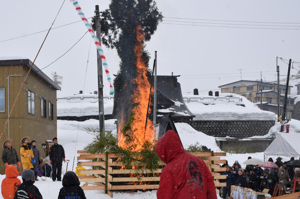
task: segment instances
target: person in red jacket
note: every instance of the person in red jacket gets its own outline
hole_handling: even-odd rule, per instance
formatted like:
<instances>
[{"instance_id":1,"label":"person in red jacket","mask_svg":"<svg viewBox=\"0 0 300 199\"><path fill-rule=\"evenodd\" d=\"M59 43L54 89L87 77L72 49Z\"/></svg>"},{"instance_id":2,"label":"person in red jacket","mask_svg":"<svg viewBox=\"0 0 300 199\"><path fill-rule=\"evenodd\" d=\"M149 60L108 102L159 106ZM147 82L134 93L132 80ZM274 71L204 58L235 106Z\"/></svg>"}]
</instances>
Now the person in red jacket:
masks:
<instances>
[{"instance_id":1,"label":"person in red jacket","mask_svg":"<svg viewBox=\"0 0 300 199\"><path fill-rule=\"evenodd\" d=\"M161 177L157 194L157 199L187 199L191 198L196 199L217 199L217 197L213 178L211 173L202 159L186 152L183 147L180 139L176 132L172 130L168 130L159 140L155 148L156 152L162 161L167 164L164 168L161 173Z\"/></svg>"}]
</instances>

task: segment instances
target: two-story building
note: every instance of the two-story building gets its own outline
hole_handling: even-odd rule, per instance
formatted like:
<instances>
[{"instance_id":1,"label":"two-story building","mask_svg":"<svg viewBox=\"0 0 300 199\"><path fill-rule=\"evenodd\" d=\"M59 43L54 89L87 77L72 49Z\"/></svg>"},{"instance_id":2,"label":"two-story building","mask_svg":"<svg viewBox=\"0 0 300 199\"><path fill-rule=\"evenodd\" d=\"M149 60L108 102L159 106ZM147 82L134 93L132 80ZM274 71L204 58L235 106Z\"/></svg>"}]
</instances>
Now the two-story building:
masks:
<instances>
[{"instance_id":1,"label":"two-story building","mask_svg":"<svg viewBox=\"0 0 300 199\"><path fill-rule=\"evenodd\" d=\"M53 81L34 64L31 71L18 97L19 90L32 64L31 60L24 58L0 58L0 131L4 132L0 140L1 144L7 139L12 139L12 144L19 154L21 144L21 140L24 136L28 136L32 139L36 140L41 156L43 155L43 148L41 147L41 143L45 143L45 141L57 136L56 101L57 97L57 90L60 90L60 86ZM0 166L0 173L4 174L4 165L3 162ZM8 117L11 109L12 111L9 120ZM3 147L0 148L0 153L2 153ZM6 122L8 123L5 129L4 127ZM14 103L17 98L16 104Z\"/></svg>"},{"instance_id":2,"label":"two-story building","mask_svg":"<svg viewBox=\"0 0 300 199\"><path fill-rule=\"evenodd\" d=\"M262 110L266 110L271 111L277 114L278 100L278 92L280 95L279 97L280 101L280 106L283 110L284 98L286 89L286 85L280 84L279 87L279 93L278 90L278 85L277 83L246 80L241 80L239 81L233 82L219 86L221 93L234 93L239 94L245 97L250 101L257 104ZM287 110L292 112L294 108L294 99L289 96L287 102ZM293 86L289 86L288 91L288 95L290 95L290 88Z\"/></svg>"}]
</instances>

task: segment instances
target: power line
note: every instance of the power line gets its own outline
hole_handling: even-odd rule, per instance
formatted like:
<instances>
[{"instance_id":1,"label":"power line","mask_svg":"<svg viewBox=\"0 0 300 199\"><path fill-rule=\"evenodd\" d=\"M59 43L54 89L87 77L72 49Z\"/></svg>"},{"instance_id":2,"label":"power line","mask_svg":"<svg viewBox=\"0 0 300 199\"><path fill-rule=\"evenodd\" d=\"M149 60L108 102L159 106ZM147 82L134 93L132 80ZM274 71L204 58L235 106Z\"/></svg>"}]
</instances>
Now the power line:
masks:
<instances>
[{"instance_id":1,"label":"power line","mask_svg":"<svg viewBox=\"0 0 300 199\"><path fill-rule=\"evenodd\" d=\"M86 34L88 31L86 31L82 37L81 35L81 37L76 43L71 46L71 48L70 48L64 53L52 62L46 66L40 69L40 71L48 67L57 61L65 55L73 48L77 45Z\"/></svg>"},{"instance_id":2,"label":"power line","mask_svg":"<svg viewBox=\"0 0 300 199\"><path fill-rule=\"evenodd\" d=\"M25 35L12 38L3 40L1 41L0 42L1 43L17 39L26 37L38 34L49 31L47 30L40 30L42 31L33 32L35 33L30 33ZM80 20L78 21L76 21L65 24L58 26L52 28L52 29L56 29L71 25L82 21ZM88 17L90 18L86 18L89 19L93 17Z\"/></svg>"},{"instance_id":3,"label":"power line","mask_svg":"<svg viewBox=\"0 0 300 199\"><path fill-rule=\"evenodd\" d=\"M173 19L186 20L203 21L213 21L224 22L241 23L255 23L262 24L260 23L273 24L295 24L300 25L300 22L293 23L291 22L269 22L253 21L242 21L230 20L226 20L210 19L206 19L192 18L188 18L172 17L164 17L165 20L165 18L168 19Z\"/></svg>"},{"instance_id":4,"label":"power line","mask_svg":"<svg viewBox=\"0 0 300 199\"><path fill-rule=\"evenodd\" d=\"M277 27L259 27L241 26L237 26L219 25L212 25L206 24L208 25L202 24L185 23L181 23L173 22L175 23L167 22L162 22L162 24L171 25L189 26L195 27L206 27L223 28L228 28L245 29L252 29L273 30L300 30L300 26L298 27L291 28L287 28L281 27L283 28Z\"/></svg>"},{"instance_id":5,"label":"power line","mask_svg":"<svg viewBox=\"0 0 300 199\"><path fill-rule=\"evenodd\" d=\"M176 22L183 23L201 24L218 25L225 25L238 26L242 25L243 26L255 26L262 27L266 26L277 27L285 28L283 27L298 28L299 28L300 24L298 25L289 25L271 24L258 24L240 23L233 23L215 22L208 22L198 21L180 20L170 20L166 19L168 20L164 20L164 22L171 22L178 23Z\"/></svg>"}]
</instances>

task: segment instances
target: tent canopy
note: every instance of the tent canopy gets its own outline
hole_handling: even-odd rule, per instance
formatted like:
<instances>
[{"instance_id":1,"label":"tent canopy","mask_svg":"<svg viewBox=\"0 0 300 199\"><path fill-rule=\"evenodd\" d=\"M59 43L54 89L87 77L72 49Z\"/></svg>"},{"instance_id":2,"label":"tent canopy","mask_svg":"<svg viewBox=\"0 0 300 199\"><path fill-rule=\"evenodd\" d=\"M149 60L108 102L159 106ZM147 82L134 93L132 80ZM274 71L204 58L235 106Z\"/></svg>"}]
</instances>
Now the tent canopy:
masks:
<instances>
[{"instance_id":1,"label":"tent canopy","mask_svg":"<svg viewBox=\"0 0 300 199\"><path fill-rule=\"evenodd\" d=\"M300 142L299 144L300 138L300 133L279 133L273 141L264 152L266 156L267 155L283 156L296 157L300 157Z\"/></svg>"}]
</instances>

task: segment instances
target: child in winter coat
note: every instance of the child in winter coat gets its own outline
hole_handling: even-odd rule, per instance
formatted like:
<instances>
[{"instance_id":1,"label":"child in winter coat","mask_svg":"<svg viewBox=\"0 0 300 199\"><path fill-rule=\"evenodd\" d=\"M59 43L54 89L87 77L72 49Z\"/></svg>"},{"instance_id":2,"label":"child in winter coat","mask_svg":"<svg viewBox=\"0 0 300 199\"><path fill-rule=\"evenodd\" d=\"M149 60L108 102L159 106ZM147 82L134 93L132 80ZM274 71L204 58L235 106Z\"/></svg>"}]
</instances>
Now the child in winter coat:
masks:
<instances>
[{"instance_id":1,"label":"child in winter coat","mask_svg":"<svg viewBox=\"0 0 300 199\"><path fill-rule=\"evenodd\" d=\"M1 189L2 187L2 195L4 199L12 199L14 196L17 190L17 189L16 185L20 185L21 183L21 181L17 178L19 174L19 173L16 166L12 165L8 165L6 168L5 173L6 177L2 182Z\"/></svg>"},{"instance_id":2,"label":"child in winter coat","mask_svg":"<svg viewBox=\"0 0 300 199\"><path fill-rule=\"evenodd\" d=\"M64 175L62 183L63 186L60 190L59 194L58 199L86 199L84 192L80 186L80 182L77 176L74 172L70 171L69 171Z\"/></svg>"},{"instance_id":3,"label":"child in winter coat","mask_svg":"<svg viewBox=\"0 0 300 199\"><path fill-rule=\"evenodd\" d=\"M31 169L27 169L22 172L22 177L23 183L20 185L19 186L15 195L14 199L22 199L26 198L31 199L43 199L43 198L37 187L33 185L35 181L35 175L33 170Z\"/></svg>"}]
</instances>

